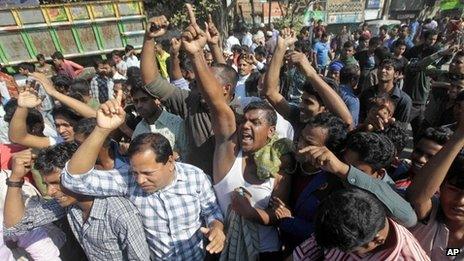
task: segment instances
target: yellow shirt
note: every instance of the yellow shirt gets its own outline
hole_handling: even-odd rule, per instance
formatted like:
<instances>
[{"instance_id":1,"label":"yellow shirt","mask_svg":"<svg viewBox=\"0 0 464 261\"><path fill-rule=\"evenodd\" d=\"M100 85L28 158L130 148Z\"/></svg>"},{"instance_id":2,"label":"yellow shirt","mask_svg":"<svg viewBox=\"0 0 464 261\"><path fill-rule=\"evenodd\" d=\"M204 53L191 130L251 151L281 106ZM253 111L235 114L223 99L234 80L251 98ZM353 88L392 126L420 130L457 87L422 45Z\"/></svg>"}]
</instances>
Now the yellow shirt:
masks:
<instances>
[{"instance_id":1,"label":"yellow shirt","mask_svg":"<svg viewBox=\"0 0 464 261\"><path fill-rule=\"evenodd\" d=\"M156 55L157 61L158 59L159 70L162 77L166 79L169 79L169 76L167 68L167 64L166 62L169 57L170 57L169 53L165 52L164 51L161 55L157 54Z\"/></svg>"}]
</instances>

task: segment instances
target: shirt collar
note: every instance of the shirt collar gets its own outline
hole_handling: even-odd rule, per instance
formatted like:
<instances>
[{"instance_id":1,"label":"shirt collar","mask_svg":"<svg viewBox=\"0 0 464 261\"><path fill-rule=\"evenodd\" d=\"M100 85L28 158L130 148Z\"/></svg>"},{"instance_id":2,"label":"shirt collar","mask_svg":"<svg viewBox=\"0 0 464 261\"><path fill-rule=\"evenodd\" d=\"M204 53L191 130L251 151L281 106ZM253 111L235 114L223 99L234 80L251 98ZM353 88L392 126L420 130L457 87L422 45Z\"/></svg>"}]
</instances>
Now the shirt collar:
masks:
<instances>
[{"instance_id":1,"label":"shirt collar","mask_svg":"<svg viewBox=\"0 0 464 261\"><path fill-rule=\"evenodd\" d=\"M175 176L172 182L168 185L162 189L157 192L164 192L169 190L173 188L177 185L177 183L187 180L186 174L184 169L180 164L176 163L174 163L175 165L174 174Z\"/></svg>"},{"instance_id":2,"label":"shirt collar","mask_svg":"<svg viewBox=\"0 0 464 261\"><path fill-rule=\"evenodd\" d=\"M103 199L98 198L94 198L93 204L89 216L95 219L104 220L106 219L105 214L107 211L107 201Z\"/></svg>"},{"instance_id":3,"label":"shirt collar","mask_svg":"<svg viewBox=\"0 0 464 261\"><path fill-rule=\"evenodd\" d=\"M169 116L168 112L167 112L164 110L163 109L160 115L155 121L153 124L156 124L158 122L164 125L166 125L168 124L170 119L169 119L168 115ZM148 126L153 125L147 122L146 119L142 119L141 123L142 122L145 125L147 129L150 129L150 127Z\"/></svg>"}]
</instances>

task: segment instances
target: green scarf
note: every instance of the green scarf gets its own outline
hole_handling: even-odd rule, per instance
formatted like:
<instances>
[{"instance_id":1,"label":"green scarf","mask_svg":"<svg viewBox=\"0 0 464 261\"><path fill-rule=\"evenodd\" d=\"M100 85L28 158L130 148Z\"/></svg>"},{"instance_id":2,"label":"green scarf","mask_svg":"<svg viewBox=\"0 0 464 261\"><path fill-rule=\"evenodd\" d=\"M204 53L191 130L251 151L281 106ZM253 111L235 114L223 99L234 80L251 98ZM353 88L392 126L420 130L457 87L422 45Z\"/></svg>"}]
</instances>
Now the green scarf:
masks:
<instances>
[{"instance_id":1,"label":"green scarf","mask_svg":"<svg viewBox=\"0 0 464 261\"><path fill-rule=\"evenodd\" d=\"M289 139L283 138L279 139L277 135L275 134L268 143L254 154L254 158L257 168L257 177L261 180L265 180L275 176L278 172L280 168L281 163L280 156L293 152L293 142Z\"/></svg>"}]
</instances>

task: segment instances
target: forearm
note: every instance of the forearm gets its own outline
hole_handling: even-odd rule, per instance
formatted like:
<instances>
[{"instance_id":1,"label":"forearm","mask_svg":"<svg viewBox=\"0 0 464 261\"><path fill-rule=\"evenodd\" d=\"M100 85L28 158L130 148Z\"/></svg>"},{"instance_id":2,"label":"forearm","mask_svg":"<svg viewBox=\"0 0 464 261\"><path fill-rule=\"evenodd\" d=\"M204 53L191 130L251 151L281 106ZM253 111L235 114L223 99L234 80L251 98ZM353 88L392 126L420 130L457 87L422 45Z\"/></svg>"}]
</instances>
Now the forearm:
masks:
<instances>
[{"instance_id":1,"label":"forearm","mask_svg":"<svg viewBox=\"0 0 464 261\"><path fill-rule=\"evenodd\" d=\"M177 80L182 78L182 72L180 66L180 61L178 55L179 54L171 54L170 64L171 62L170 70L169 75L170 73L170 80L172 81Z\"/></svg>"},{"instance_id":2,"label":"forearm","mask_svg":"<svg viewBox=\"0 0 464 261\"><path fill-rule=\"evenodd\" d=\"M214 220L208 224L208 227L212 229L215 228L220 229L222 231L224 230L224 226L222 222L218 220Z\"/></svg>"},{"instance_id":3,"label":"forearm","mask_svg":"<svg viewBox=\"0 0 464 261\"><path fill-rule=\"evenodd\" d=\"M213 44L209 45L211 52L212 55L215 62L221 64L226 64L226 62L223 55L223 52L220 46L218 45Z\"/></svg>"},{"instance_id":4,"label":"forearm","mask_svg":"<svg viewBox=\"0 0 464 261\"><path fill-rule=\"evenodd\" d=\"M460 152L464 145L464 133L458 129L448 142L447 142L443 148L422 167L420 175L415 175L413 181L407 191L407 197L411 204L415 205L430 201L430 200L437 191L445 178L449 169L457 154Z\"/></svg>"},{"instance_id":5,"label":"forearm","mask_svg":"<svg viewBox=\"0 0 464 261\"><path fill-rule=\"evenodd\" d=\"M106 129L103 129L97 126L87 139L84 141L76 152L72 157L67 166L67 170L74 175L77 175L86 173L94 167L96 160L106 138L107 138L111 131Z\"/></svg>"},{"instance_id":6,"label":"forearm","mask_svg":"<svg viewBox=\"0 0 464 261\"><path fill-rule=\"evenodd\" d=\"M265 74L263 91L266 97L266 98L270 98L276 94L277 93L279 93L279 82L280 68L282 67L283 61L285 55L285 51L283 48L277 47L275 50L274 54L269 65L267 73Z\"/></svg>"},{"instance_id":7,"label":"forearm","mask_svg":"<svg viewBox=\"0 0 464 261\"><path fill-rule=\"evenodd\" d=\"M24 215L25 211L24 204L22 198L21 188L13 187L8 187L5 202L3 214L4 216L4 226L7 228L12 227L19 223ZM20 181L20 179L9 178L12 181Z\"/></svg>"},{"instance_id":8,"label":"forearm","mask_svg":"<svg viewBox=\"0 0 464 261\"><path fill-rule=\"evenodd\" d=\"M304 73L311 84L316 90L320 96L323 102L325 107L331 112L340 117L344 122L353 127L353 120L350 112L348 108L341 98L319 75L315 74L313 70L309 69L304 69Z\"/></svg>"},{"instance_id":9,"label":"forearm","mask_svg":"<svg viewBox=\"0 0 464 261\"><path fill-rule=\"evenodd\" d=\"M147 84L153 81L159 75L159 71L155 59L155 44L153 39L150 39L144 38L144 41L141 54L141 60L140 62L142 79L144 84Z\"/></svg>"},{"instance_id":10,"label":"forearm","mask_svg":"<svg viewBox=\"0 0 464 261\"><path fill-rule=\"evenodd\" d=\"M17 143L18 143L27 136L27 131L26 120L28 113L28 109L26 108L20 107L18 106L11 120L9 128L9 138L12 142Z\"/></svg>"},{"instance_id":11,"label":"forearm","mask_svg":"<svg viewBox=\"0 0 464 261\"><path fill-rule=\"evenodd\" d=\"M414 65L412 70L415 71L420 71L424 70L433 63L437 60L443 57L443 56L440 51L426 57L419 61Z\"/></svg>"},{"instance_id":12,"label":"forearm","mask_svg":"<svg viewBox=\"0 0 464 261\"><path fill-rule=\"evenodd\" d=\"M63 104L72 109L85 118L92 118L96 117L96 111L86 104L80 101L61 93L57 91L50 93L50 97L51 96L59 101Z\"/></svg>"}]
</instances>

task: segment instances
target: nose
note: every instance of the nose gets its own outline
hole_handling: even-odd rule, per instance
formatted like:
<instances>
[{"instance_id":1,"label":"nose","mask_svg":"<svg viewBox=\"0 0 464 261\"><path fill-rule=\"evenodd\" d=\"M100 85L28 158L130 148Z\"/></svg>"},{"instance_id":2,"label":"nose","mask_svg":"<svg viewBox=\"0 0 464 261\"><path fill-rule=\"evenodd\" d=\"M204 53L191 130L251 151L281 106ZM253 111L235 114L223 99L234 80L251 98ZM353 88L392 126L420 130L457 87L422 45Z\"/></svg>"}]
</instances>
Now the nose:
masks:
<instances>
[{"instance_id":1,"label":"nose","mask_svg":"<svg viewBox=\"0 0 464 261\"><path fill-rule=\"evenodd\" d=\"M57 129L58 133L60 133L60 134L66 131L66 128L63 126L58 126Z\"/></svg>"},{"instance_id":2,"label":"nose","mask_svg":"<svg viewBox=\"0 0 464 261\"><path fill-rule=\"evenodd\" d=\"M142 175L137 175L136 180L139 185L143 185L143 184L146 180L144 176Z\"/></svg>"}]
</instances>

